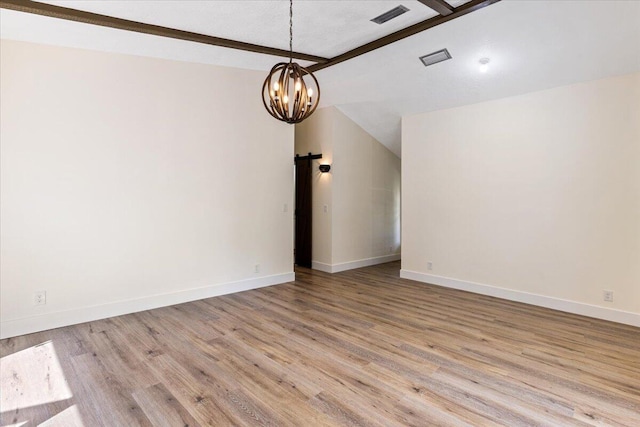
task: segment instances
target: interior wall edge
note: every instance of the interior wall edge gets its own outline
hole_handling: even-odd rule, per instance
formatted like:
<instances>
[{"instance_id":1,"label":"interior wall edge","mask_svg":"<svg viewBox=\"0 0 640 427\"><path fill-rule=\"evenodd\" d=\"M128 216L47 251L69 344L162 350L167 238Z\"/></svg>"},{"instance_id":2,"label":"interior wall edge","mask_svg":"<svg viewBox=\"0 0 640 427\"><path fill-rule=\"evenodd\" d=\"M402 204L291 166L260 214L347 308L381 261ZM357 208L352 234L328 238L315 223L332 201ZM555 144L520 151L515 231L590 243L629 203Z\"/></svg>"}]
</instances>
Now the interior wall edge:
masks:
<instances>
[{"instance_id":1,"label":"interior wall edge","mask_svg":"<svg viewBox=\"0 0 640 427\"><path fill-rule=\"evenodd\" d=\"M75 308L71 310L60 311L8 320L0 322L0 339L7 338L98 320L163 307L224 295L295 281L295 272L287 272L279 274L224 283L215 284L203 287L115 302L100 305Z\"/></svg>"},{"instance_id":2,"label":"interior wall edge","mask_svg":"<svg viewBox=\"0 0 640 427\"><path fill-rule=\"evenodd\" d=\"M334 264L328 264L316 261L312 261L312 269L313 269L329 273L336 273L349 270L397 261L398 261L402 258L400 253L393 254L369 258Z\"/></svg>"},{"instance_id":3,"label":"interior wall edge","mask_svg":"<svg viewBox=\"0 0 640 427\"><path fill-rule=\"evenodd\" d=\"M466 281L458 279L422 273L401 268L400 277L402 278L449 288L456 289L483 295L495 297L511 301L519 302L579 315L633 326L640 327L640 314L611 308L602 307L575 301L557 298L484 284Z\"/></svg>"},{"instance_id":4,"label":"interior wall edge","mask_svg":"<svg viewBox=\"0 0 640 427\"><path fill-rule=\"evenodd\" d=\"M332 265L330 264L312 260L312 267L310 267L314 270L317 270L328 273L332 273Z\"/></svg>"}]
</instances>

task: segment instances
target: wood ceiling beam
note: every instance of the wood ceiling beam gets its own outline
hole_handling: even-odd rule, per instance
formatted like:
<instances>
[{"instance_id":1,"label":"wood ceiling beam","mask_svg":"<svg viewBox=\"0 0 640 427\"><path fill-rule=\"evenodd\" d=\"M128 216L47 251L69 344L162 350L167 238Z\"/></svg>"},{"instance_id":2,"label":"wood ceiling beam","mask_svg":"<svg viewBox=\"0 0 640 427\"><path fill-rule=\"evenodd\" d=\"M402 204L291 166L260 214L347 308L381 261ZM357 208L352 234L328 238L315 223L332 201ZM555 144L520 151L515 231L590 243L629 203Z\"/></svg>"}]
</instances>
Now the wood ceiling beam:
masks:
<instances>
[{"instance_id":1,"label":"wood ceiling beam","mask_svg":"<svg viewBox=\"0 0 640 427\"><path fill-rule=\"evenodd\" d=\"M307 68L310 72L315 72L340 63L380 48L395 42L419 33L426 30L483 8L501 0L473 0L456 8L455 8L451 14L445 16L441 15L433 17L391 34L330 59L328 62L315 64Z\"/></svg>"},{"instance_id":2,"label":"wood ceiling beam","mask_svg":"<svg viewBox=\"0 0 640 427\"><path fill-rule=\"evenodd\" d=\"M450 4L443 0L417 0L421 3L437 12L443 16L449 15L453 13L454 9Z\"/></svg>"},{"instance_id":3,"label":"wood ceiling beam","mask_svg":"<svg viewBox=\"0 0 640 427\"><path fill-rule=\"evenodd\" d=\"M289 50L273 48L181 30L108 16L29 0L0 0L0 8L7 9L67 20L147 34L240 50L283 57L289 57ZM488 6L501 0L473 0L453 9L445 0L418 0L441 14L356 48L330 59L297 52L293 52L294 59L316 62L307 69L313 72L335 65L411 36L446 22Z\"/></svg>"},{"instance_id":4,"label":"wood ceiling beam","mask_svg":"<svg viewBox=\"0 0 640 427\"><path fill-rule=\"evenodd\" d=\"M289 51L232 40L185 31L118 18L93 13L29 0L0 0L0 8L35 14L44 16L130 31L211 45L240 50L289 58ZM329 59L297 52L293 52L293 58L318 63L326 63Z\"/></svg>"}]
</instances>

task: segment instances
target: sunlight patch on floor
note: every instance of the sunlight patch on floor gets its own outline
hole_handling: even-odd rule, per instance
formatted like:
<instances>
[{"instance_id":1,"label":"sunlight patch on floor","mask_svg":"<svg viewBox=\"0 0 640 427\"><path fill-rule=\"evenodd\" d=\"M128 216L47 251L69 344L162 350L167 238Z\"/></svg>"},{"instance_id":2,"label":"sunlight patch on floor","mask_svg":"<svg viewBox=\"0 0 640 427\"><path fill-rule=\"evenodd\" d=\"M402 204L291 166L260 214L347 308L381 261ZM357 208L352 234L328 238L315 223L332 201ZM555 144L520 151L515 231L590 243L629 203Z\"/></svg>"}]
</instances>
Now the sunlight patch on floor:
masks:
<instances>
[{"instance_id":1,"label":"sunlight patch on floor","mask_svg":"<svg viewBox=\"0 0 640 427\"><path fill-rule=\"evenodd\" d=\"M44 422L37 427L52 427L56 426L75 427L83 427L85 426L83 422L78 409L76 405L73 405Z\"/></svg>"},{"instance_id":2,"label":"sunlight patch on floor","mask_svg":"<svg viewBox=\"0 0 640 427\"><path fill-rule=\"evenodd\" d=\"M3 422L7 422L7 418L12 418L13 425L20 426L24 424L24 419L21 414L33 407L48 405L52 403L72 399L72 394L59 361L52 341L47 341L40 344L6 356L0 360L0 388ZM73 406L58 414L78 412L76 409L69 411ZM63 425L78 425L76 424L67 424Z\"/></svg>"}]
</instances>

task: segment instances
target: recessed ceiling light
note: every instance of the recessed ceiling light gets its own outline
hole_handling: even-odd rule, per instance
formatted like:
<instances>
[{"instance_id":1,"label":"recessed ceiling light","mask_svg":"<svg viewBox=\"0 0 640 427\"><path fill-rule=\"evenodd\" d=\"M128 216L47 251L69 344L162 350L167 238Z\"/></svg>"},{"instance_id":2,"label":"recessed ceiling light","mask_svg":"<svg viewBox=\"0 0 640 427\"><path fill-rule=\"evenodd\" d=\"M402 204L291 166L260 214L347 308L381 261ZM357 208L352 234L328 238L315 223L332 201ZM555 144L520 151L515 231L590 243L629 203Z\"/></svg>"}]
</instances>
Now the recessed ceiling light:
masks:
<instances>
[{"instance_id":1,"label":"recessed ceiling light","mask_svg":"<svg viewBox=\"0 0 640 427\"><path fill-rule=\"evenodd\" d=\"M370 20L378 24L382 24L403 14L409 10L408 8L402 5L396 7Z\"/></svg>"},{"instance_id":2,"label":"recessed ceiling light","mask_svg":"<svg viewBox=\"0 0 640 427\"><path fill-rule=\"evenodd\" d=\"M484 73L488 72L490 59L485 57L486 58L481 58L479 61L480 64L479 69L480 72Z\"/></svg>"},{"instance_id":3,"label":"recessed ceiling light","mask_svg":"<svg viewBox=\"0 0 640 427\"><path fill-rule=\"evenodd\" d=\"M452 58L452 57L446 48L423 56L419 58L425 66L429 66L438 63Z\"/></svg>"}]
</instances>

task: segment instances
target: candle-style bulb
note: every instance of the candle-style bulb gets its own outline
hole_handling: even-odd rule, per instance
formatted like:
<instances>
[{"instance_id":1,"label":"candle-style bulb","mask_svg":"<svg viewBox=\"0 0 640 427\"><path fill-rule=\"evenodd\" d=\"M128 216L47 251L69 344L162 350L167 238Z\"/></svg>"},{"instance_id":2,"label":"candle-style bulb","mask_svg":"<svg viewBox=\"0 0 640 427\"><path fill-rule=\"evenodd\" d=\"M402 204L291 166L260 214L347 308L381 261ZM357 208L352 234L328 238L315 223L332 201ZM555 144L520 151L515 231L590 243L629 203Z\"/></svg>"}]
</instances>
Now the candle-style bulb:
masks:
<instances>
[{"instance_id":1,"label":"candle-style bulb","mask_svg":"<svg viewBox=\"0 0 640 427\"><path fill-rule=\"evenodd\" d=\"M297 80L295 84L295 91L298 92L301 90L301 84L300 80Z\"/></svg>"},{"instance_id":2,"label":"candle-style bulb","mask_svg":"<svg viewBox=\"0 0 640 427\"><path fill-rule=\"evenodd\" d=\"M310 99L313 95L313 89L309 89L308 92L308 96Z\"/></svg>"},{"instance_id":3,"label":"candle-style bulb","mask_svg":"<svg viewBox=\"0 0 640 427\"><path fill-rule=\"evenodd\" d=\"M274 82L273 87L274 91L277 91L279 88L279 84L278 82Z\"/></svg>"}]
</instances>

